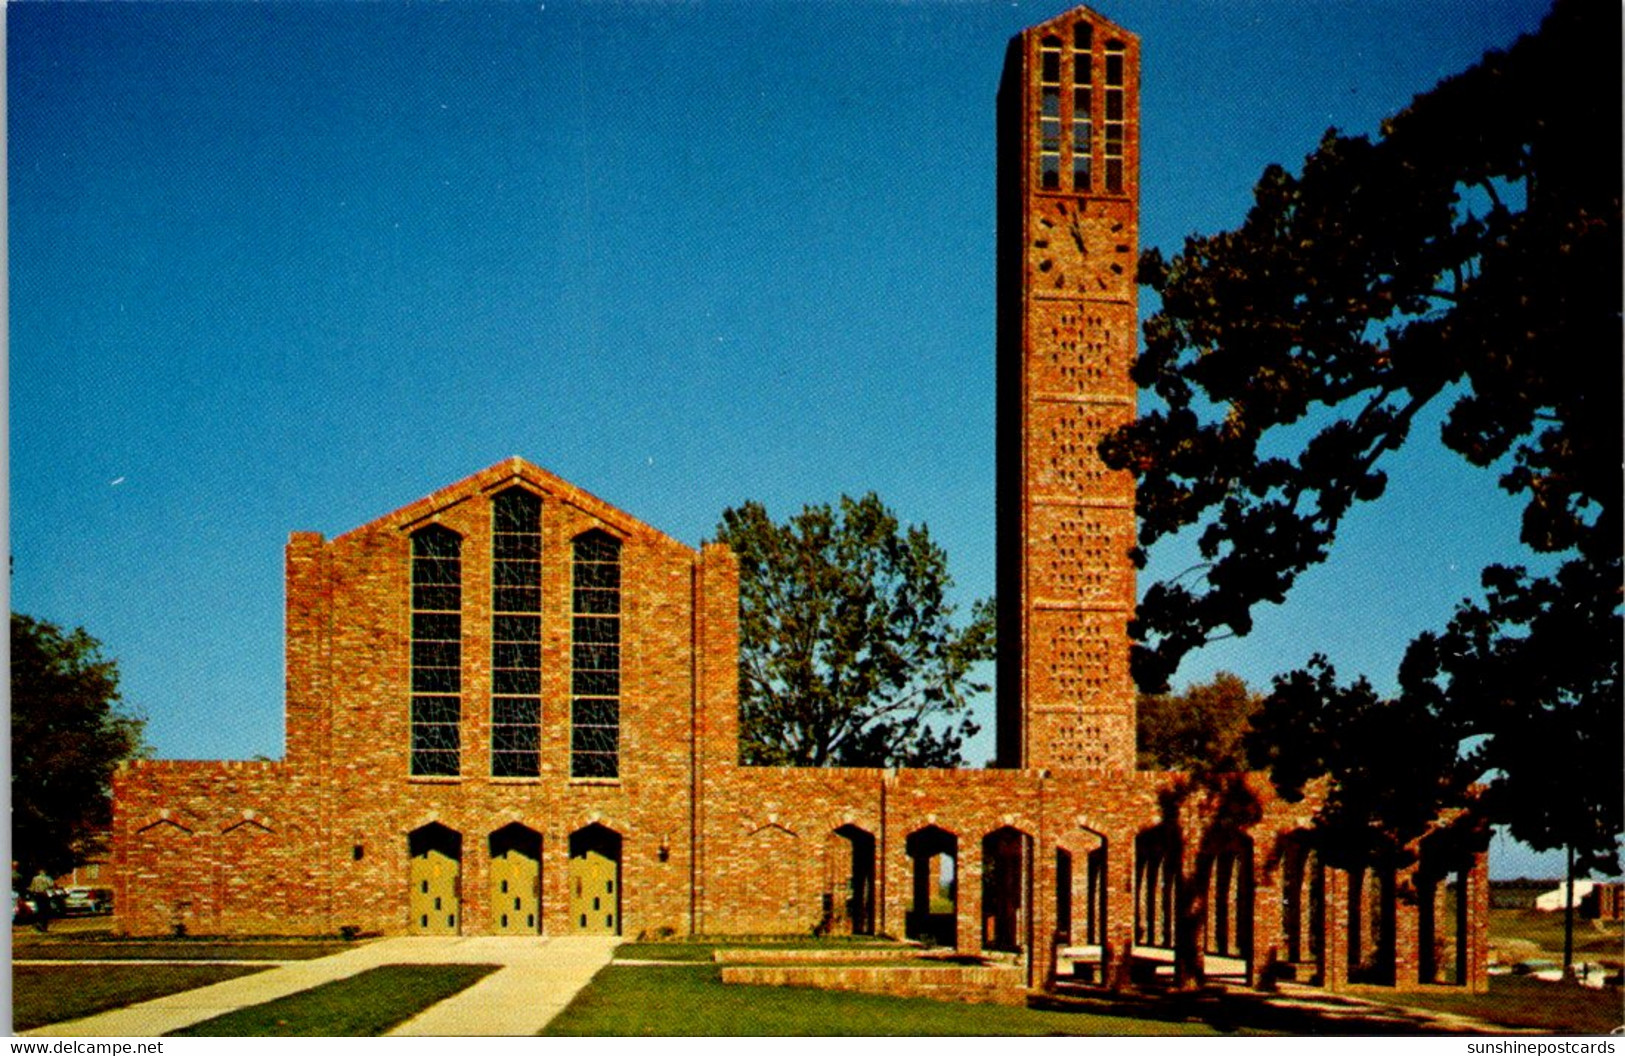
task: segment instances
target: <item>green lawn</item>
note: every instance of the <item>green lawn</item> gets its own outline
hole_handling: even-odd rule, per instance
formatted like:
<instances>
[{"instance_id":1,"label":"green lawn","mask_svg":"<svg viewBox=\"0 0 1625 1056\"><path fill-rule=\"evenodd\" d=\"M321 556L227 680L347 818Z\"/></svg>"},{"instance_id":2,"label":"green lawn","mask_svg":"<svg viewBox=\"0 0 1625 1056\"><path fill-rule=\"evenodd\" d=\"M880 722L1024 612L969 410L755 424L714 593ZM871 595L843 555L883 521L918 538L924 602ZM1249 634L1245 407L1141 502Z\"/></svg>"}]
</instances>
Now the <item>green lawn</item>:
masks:
<instances>
[{"instance_id":1,"label":"green lawn","mask_svg":"<svg viewBox=\"0 0 1625 1056\"><path fill-rule=\"evenodd\" d=\"M422 1010L461 991L499 967L495 964L403 965L385 965L262 1004L239 1009L170 1033L177 1036L310 1036L355 1037L379 1035Z\"/></svg>"},{"instance_id":2,"label":"green lawn","mask_svg":"<svg viewBox=\"0 0 1625 1056\"><path fill-rule=\"evenodd\" d=\"M690 1036L806 1036L829 1035L865 1036L1086 1035L1209 1035L1220 1033L1203 1023L1170 1022L1114 1016L893 997L805 988L721 984L719 965L633 966L612 964L604 969L544 1031L546 1035L575 1036L671 1035ZM652 944L665 951L683 944Z\"/></svg>"},{"instance_id":3,"label":"green lawn","mask_svg":"<svg viewBox=\"0 0 1625 1056\"><path fill-rule=\"evenodd\" d=\"M1500 949L1508 960L1531 958L1561 959L1564 942L1563 912L1541 912L1530 909L1497 909L1490 912L1490 944ZM1625 959L1625 921L1607 922L1584 920L1577 917L1574 923L1574 949L1576 958L1618 965Z\"/></svg>"},{"instance_id":4,"label":"green lawn","mask_svg":"<svg viewBox=\"0 0 1625 1056\"><path fill-rule=\"evenodd\" d=\"M109 964L85 965L13 966L13 1030L24 1030L117 1008L265 970L259 967L227 965L145 965Z\"/></svg>"},{"instance_id":5,"label":"green lawn","mask_svg":"<svg viewBox=\"0 0 1625 1056\"><path fill-rule=\"evenodd\" d=\"M1538 1028L1560 1034L1606 1034L1618 1030L1625 1021L1625 1010L1618 990L1597 990L1515 976L1491 976L1489 994L1473 994L1441 990L1402 993L1389 996L1362 992L1361 997L1380 1002L1472 1016L1503 1026Z\"/></svg>"}]
</instances>

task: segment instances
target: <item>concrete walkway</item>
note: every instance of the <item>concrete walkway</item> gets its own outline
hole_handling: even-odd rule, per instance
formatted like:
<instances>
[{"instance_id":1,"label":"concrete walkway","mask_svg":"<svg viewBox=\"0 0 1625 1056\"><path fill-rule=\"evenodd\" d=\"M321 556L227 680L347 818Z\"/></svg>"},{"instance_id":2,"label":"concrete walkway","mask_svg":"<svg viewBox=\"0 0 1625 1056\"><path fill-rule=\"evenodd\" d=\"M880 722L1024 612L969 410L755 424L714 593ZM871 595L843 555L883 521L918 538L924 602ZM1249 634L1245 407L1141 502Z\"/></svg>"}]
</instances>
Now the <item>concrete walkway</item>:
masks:
<instances>
[{"instance_id":1,"label":"concrete walkway","mask_svg":"<svg viewBox=\"0 0 1625 1056\"><path fill-rule=\"evenodd\" d=\"M427 1036L485 1036L530 1035L543 1028L610 959L621 939L610 937L473 937L406 937L377 940L328 957L283 963L266 971L91 1016L50 1025L26 1032L30 1036L158 1036L243 1007L259 1004L386 964L486 963L504 966L475 984L399 1025L392 1034Z\"/></svg>"}]
</instances>

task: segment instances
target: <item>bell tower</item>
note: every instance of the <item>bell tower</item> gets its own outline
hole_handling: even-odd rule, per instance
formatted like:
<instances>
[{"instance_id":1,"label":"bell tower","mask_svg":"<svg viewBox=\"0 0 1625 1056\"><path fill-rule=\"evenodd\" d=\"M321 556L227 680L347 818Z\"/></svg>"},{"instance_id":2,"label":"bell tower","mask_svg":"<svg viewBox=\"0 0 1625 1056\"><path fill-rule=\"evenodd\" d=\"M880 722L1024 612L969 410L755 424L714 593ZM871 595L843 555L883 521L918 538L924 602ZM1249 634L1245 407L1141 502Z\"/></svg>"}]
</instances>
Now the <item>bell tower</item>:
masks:
<instances>
[{"instance_id":1,"label":"bell tower","mask_svg":"<svg viewBox=\"0 0 1625 1056\"><path fill-rule=\"evenodd\" d=\"M1059 769L1133 769L1135 756L1135 694L1128 670L1127 624L1135 604L1135 577L1127 552L1134 542L1134 485L1130 474L1106 469L1096 452L1100 438L1135 416L1136 389L1129 375L1137 337L1139 39L1086 8L1078 8L1019 33L1009 44L998 100L998 594L1000 601L997 753L999 766Z\"/></svg>"}]
</instances>

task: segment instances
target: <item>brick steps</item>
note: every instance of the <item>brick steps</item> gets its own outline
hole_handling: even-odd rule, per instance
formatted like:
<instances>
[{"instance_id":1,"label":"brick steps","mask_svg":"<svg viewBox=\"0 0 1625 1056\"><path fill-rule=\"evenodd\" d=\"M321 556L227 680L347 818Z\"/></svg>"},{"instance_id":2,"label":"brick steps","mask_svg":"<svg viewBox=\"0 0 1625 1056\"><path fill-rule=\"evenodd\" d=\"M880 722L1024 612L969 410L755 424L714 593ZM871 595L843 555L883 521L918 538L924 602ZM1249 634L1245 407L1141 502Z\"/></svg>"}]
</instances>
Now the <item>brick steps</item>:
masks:
<instances>
[{"instance_id":1,"label":"brick steps","mask_svg":"<svg viewBox=\"0 0 1625 1056\"><path fill-rule=\"evenodd\" d=\"M985 965L939 965L913 964L859 966L854 965L804 964L725 966L721 971L723 984L786 986L805 986L906 997L921 997L958 1002L1025 1005L1027 993L1023 971L1018 967Z\"/></svg>"},{"instance_id":2,"label":"brick steps","mask_svg":"<svg viewBox=\"0 0 1625 1056\"><path fill-rule=\"evenodd\" d=\"M835 949L720 949L713 952L714 961L721 964L766 963L844 962L920 958L923 953L919 947L878 946L871 947L857 946Z\"/></svg>"}]
</instances>

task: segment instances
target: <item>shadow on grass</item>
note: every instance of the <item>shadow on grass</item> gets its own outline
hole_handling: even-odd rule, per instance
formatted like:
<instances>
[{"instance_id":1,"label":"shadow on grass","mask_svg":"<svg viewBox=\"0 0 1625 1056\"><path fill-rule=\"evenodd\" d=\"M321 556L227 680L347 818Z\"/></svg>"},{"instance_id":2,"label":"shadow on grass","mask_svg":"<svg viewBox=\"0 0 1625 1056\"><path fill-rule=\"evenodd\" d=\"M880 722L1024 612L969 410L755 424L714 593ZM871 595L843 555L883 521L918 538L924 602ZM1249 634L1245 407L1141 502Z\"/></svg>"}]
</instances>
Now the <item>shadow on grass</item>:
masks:
<instances>
[{"instance_id":1,"label":"shadow on grass","mask_svg":"<svg viewBox=\"0 0 1625 1056\"><path fill-rule=\"evenodd\" d=\"M1120 993L1078 991L1030 998L1029 1008L1133 1019L1206 1024L1220 1033L1259 1032L1305 1036L1314 1035L1362 1036L1375 1035L1446 1036L1477 1033L1470 1030L1452 1028L1404 1008L1381 1007L1320 992L1300 995L1266 994L1211 987L1187 991L1124 992Z\"/></svg>"}]
</instances>

